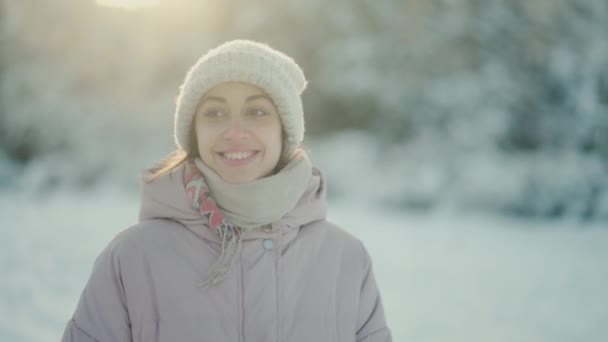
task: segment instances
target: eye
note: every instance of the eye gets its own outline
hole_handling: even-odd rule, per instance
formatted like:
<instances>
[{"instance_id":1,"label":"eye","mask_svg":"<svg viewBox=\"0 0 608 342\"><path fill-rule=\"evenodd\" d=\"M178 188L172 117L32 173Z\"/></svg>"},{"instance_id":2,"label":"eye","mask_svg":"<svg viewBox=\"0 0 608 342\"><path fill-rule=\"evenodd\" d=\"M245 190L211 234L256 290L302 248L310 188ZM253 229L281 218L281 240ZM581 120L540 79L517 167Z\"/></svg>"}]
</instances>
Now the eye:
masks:
<instances>
[{"instance_id":1,"label":"eye","mask_svg":"<svg viewBox=\"0 0 608 342\"><path fill-rule=\"evenodd\" d=\"M258 116L259 117L264 116L268 114L265 110L257 108L251 108L253 109L249 110L249 114L254 116Z\"/></svg>"},{"instance_id":2,"label":"eye","mask_svg":"<svg viewBox=\"0 0 608 342\"><path fill-rule=\"evenodd\" d=\"M216 118L225 116L225 114L222 110L218 109L209 109L205 111L204 112L204 116L207 117L212 118Z\"/></svg>"}]
</instances>

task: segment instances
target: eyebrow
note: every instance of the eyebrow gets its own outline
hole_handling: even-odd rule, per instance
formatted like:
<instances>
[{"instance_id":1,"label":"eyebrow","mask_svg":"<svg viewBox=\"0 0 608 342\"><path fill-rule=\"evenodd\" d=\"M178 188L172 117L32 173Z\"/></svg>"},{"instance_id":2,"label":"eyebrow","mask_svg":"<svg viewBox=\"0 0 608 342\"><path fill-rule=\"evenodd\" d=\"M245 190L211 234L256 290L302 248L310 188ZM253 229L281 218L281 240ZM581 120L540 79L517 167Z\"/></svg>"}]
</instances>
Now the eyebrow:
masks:
<instances>
[{"instance_id":1,"label":"eyebrow","mask_svg":"<svg viewBox=\"0 0 608 342\"><path fill-rule=\"evenodd\" d=\"M214 96L204 96L201 102L201 106L205 102L209 100L211 100L223 103L227 103L226 99L222 97ZM245 101L248 102L261 98L265 99L272 103L274 103L270 97L264 94L257 94L259 95L254 95L247 97Z\"/></svg>"},{"instance_id":2,"label":"eyebrow","mask_svg":"<svg viewBox=\"0 0 608 342\"><path fill-rule=\"evenodd\" d=\"M252 101L258 99L258 98L262 98L267 100L272 103L273 103L272 99L268 96L264 94L260 94L256 95L253 95L246 98L246 102Z\"/></svg>"}]
</instances>

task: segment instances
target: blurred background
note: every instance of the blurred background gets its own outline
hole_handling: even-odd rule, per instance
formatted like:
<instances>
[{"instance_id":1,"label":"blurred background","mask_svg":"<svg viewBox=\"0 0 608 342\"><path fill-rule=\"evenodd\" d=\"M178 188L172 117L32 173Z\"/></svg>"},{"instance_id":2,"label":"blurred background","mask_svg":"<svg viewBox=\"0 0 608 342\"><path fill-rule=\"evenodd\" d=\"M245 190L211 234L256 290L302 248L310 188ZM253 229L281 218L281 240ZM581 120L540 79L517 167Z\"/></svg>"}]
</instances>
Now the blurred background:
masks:
<instances>
[{"instance_id":1,"label":"blurred background","mask_svg":"<svg viewBox=\"0 0 608 342\"><path fill-rule=\"evenodd\" d=\"M605 341L608 337L608 43L608 2L604 0L350 0L322 1L86 0L22 1L0 0L0 341L58 341L87 280L95 257L117 232L136 221L139 207L139 173L173 150L173 112L178 89L188 68L206 51L229 39L244 38L263 41L293 57L303 68L310 83L303 96L307 127L305 142L314 163L328 175L330 218L363 240L371 253L394 341Z\"/></svg>"}]
</instances>

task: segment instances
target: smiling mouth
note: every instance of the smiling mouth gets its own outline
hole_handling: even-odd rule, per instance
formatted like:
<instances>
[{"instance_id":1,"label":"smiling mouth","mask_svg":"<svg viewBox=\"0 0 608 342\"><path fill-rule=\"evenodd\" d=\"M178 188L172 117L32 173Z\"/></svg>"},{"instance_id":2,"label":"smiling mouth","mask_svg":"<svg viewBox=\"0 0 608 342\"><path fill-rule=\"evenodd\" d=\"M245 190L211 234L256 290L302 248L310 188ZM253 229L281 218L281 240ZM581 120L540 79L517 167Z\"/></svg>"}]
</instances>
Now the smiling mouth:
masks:
<instances>
[{"instance_id":1,"label":"smiling mouth","mask_svg":"<svg viewBox=\"0 0 608 342\"><path fill-rule=\"evenodd\" d=\"M219 153L222 157L231 160L241 160L246 159L250 157L257 152L255 151L245 151L243 152L231 152Z\"/></svg>"},{"instance_id":2,"label":"smiling mouth","mask_svg":"<svg viewBox=\"0 0 608 342\"><path fill-rule=\"evenodd\" d=\"M247 164L257 157L260 151L250 150L252 151L232 152L219 152L218 154L221 158L224 163L230 166L241 166Z\"/></svg>"}]
</instances>

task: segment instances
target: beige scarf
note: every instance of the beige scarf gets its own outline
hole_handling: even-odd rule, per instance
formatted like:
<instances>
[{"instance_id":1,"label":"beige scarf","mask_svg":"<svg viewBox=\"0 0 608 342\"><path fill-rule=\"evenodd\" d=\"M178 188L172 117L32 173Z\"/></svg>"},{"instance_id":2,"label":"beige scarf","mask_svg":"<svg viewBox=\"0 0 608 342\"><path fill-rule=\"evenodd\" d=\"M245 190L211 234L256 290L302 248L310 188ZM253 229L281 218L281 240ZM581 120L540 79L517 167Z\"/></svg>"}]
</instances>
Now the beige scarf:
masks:
<instances>
[{"instance_id":1,"label":"beige scarf","mask_svg":"<svg viewBox=\"0 0 608 342\"><path fill-rule=\"evenodd\" d=\"M226 182L198 158L194 159L197 167L202 173L211 193L211 197L215 200L219 208L231 223L243 229L252 229L277 221L293 208L305 190L312 175L312 167L307 156L303 154L294 159L276 174L247 183L235 184Z\"/></svg>"}]
</instances>

